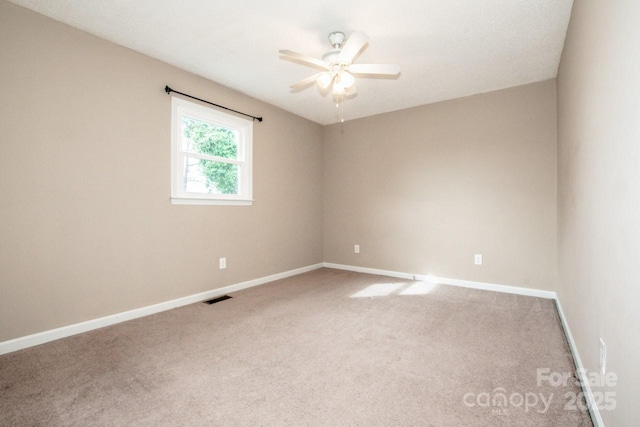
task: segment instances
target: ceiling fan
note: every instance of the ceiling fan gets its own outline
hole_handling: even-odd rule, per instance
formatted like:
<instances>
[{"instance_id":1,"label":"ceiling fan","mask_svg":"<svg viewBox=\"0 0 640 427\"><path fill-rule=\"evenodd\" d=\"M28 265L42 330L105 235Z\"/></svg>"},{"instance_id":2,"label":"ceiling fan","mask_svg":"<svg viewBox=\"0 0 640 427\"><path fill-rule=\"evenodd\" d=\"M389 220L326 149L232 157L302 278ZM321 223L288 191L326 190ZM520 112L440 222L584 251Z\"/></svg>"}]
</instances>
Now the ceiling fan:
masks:
<instances>
[{"instance_id":1,"label":"ceiling fan","mask_svg":"<svg viewBox=\"0 0 640 427\"><path fill-rule=\"evenodd\" d=\"M334 96L351 95L356 94L355 77L394 77L400 73L400 65L390 64L353 64L355 58L368 42L368 36L360 32L354 32L345 42L345 34L341 32L331 32L328 37L330 43L333 48L323 55L322 59L319 59L287 50L279 50L281 58L323 70L290 86L293 91L297 91L307 88L315 82L321 89L327 91L333 84L332 91Z\"/></svg>"}]
</instances>

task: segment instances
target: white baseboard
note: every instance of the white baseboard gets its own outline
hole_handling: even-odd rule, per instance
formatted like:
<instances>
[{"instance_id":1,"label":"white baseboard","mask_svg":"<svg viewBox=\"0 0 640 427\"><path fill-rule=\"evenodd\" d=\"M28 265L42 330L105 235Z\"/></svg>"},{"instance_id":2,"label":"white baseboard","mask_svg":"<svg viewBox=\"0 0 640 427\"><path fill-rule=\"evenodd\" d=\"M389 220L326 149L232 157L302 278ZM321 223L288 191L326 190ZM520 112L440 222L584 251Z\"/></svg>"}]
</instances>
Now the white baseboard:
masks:
<instances>
[{"instance_id":1,"label":"white baseboard","mask_svg":"<svg viewBox=\"0 0 640 427\"><path fill-rule=\"evenodd\" d=\"M317 269L322 268L324 263L320 263L304 267L243 282L184 297L149 306L144 307L58 328L6 341L0 343L0 355L16 351L55 340L145 316L210 299L229 293L260 285Z\"/></svg>"},{"instance_id":2,"label":"white baseboard","mask_svg":"<svg viewBox=\"0 0 640 427\"><path fill-rule=\"evenodd\" d=\"M416 280L424 281L441 284L491 291L543 298L548 299L555 299L557 294L553 291L542 290L536 289L489 283L437 277L433 276L429 276L415 275Z\"/></svg>"},{"instance_id":3,"label":"white baseboard","mask_svg":"<svg viewBox=\"0 0 640 427\"><path fill-rule=\"evenodd\" d=\"M338 264L324 262L323 265L327 268L357 272L378 275L407 279L414 279L414 275L407 273L398 272L394 271L355 266Z\"/></svg>"},{"instance_id":4,"label":"white baseboard","mask_svg":"<svg viewBox=\"0 0 640 427\"><path fill-rule=\"evenodd\" d=\"M392 271L362 267L330 263L325 262L324 267L371 274L421 281L432 283L477 289L498 292L516 294L551 299L556 299L556 292L550 291L488 283L446 278L433 276Z\"/></svg>"},{"instance_id":5,"label":"white baseboard","mask_svg":"<svg viewBox=\"0 0 640 427\"><path fill-rule=\"evenodd\" d=\"M582 363L578 350L566 319L563 312L561 304L558 298L556 296L555 301L558 313L574 359L578 376L580 381L594 426L599 427L605 427L602 418L590 385L589 380L586 376L586 371Z\"/></svg>"}]
</instances>

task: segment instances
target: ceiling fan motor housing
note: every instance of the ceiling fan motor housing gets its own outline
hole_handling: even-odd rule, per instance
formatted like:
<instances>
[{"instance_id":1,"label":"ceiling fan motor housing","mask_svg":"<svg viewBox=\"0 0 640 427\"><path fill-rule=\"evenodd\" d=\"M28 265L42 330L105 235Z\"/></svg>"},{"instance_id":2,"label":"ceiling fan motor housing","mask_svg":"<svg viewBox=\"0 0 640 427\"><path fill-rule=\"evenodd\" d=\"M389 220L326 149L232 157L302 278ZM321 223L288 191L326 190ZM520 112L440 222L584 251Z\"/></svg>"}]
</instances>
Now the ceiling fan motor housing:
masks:
<instances>
[{"instance_id":1,"label":"ceiling fan motor housing","mask_svg":"<svg viewBox=\"0 0 640 427\"><path fill-rule=\"evenodd\" d=\"M331 45L331 46L335 48L336 49L340 49L345 39L345 34L341 32L331 32L328 37Z\"/></svg>"},{"instance_id":2,"label":"ceiling fan motor housing","mask_svg":"<svg viewBox=\"0 0 640 427\"><path fill-rule=\"evenodd\" d=\"M341 50L339 49L332 49L323 55L322 60L330 66L334 64L339 64L338 56L339 56Z\"/></svg>"}]
</instances>

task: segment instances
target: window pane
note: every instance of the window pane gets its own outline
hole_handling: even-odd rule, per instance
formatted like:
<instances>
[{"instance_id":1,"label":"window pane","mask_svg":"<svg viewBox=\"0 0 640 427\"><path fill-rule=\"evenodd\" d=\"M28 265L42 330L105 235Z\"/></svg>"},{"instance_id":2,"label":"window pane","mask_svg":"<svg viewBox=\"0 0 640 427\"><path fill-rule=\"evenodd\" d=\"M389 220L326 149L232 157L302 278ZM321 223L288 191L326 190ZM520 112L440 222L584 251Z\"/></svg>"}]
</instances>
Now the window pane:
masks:
<instances>
[{"instance_id":1,"label":"window pane","mask_svg":"<svg viewBox=\"0 0 640 427\"><path fill-rule=\"evenodd\" d=\"M185 165L184 188L187 193L213 194L238 194L238 185L239 167L235 164L185 157Z\"/></svg>"},{"instance_id":2,"label":"window pane","mask_svg":"<svg viewBox=\"0 0 640 427\"><path fill-rule=\"evenodd\" d=\"M182 142L182 147L183 151L232 159L238 159L238 136L237 131L188 117L182 116L182 131L183 135Z\"/></svg>"}]
</instances>

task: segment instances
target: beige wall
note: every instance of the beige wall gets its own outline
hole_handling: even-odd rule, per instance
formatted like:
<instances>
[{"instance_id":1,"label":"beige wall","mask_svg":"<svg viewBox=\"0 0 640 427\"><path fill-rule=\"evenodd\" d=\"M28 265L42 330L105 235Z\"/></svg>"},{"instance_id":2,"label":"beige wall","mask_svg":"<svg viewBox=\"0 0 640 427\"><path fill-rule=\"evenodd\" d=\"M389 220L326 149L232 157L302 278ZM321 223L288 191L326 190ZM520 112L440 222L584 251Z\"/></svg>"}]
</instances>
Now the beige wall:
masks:
<instances>
[{"instance_id":1,"label":"beige wall","mask_svg":"<svg viewBox=\"0 0 640 427\"><path fill-rule=\"evenodd\" d=\"M329 262L453 278L551 290L556 287L556 137L555 80L414 108L325 127L325 200L324 259ZM485 259L482 266L473 265L474 253L481 253ZM353 244L361 245L361 254L353 254Z\"/></svg>"},{"instance_id":2,"label":"beige wall","mask_svg":"<svg viewBox=\"0 0 640 427\"><path fill-rule=\"evenodd\" d=\"M259 277L322 262L322 127L193 75L2 1L0 5L0 252L0 341L168 300ZM170 97L163 92L165 84L236 109L264 116L264 122L254 125L254 207L170 205ZM218 270L218 257L227 256L228 269Z\"/></svg>"},{"instance_id":3,"label":"beige wall","mask_svg":"<svg viewBox=\"0 0 640 427\"><path fill-rule=\"evenodd\" d=\"M640 385L640 308L640 24L640 2L630 0L608 1L575 1L558 77L559 206L559 297L584 364L589 371L598 372L599 337L606 341L608 370L619 375L618 385L610 389L597 387L598 392L609 391L615 393L616 411L601 411L605 424L613 426L640 425L640 413L637 402Z\"/></svg>"}]
</instances>

